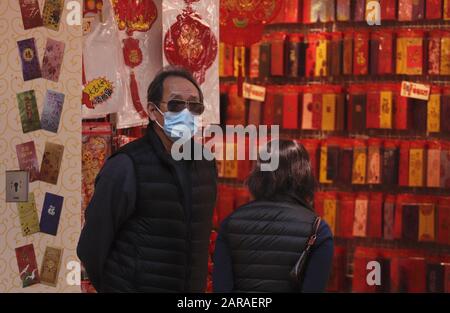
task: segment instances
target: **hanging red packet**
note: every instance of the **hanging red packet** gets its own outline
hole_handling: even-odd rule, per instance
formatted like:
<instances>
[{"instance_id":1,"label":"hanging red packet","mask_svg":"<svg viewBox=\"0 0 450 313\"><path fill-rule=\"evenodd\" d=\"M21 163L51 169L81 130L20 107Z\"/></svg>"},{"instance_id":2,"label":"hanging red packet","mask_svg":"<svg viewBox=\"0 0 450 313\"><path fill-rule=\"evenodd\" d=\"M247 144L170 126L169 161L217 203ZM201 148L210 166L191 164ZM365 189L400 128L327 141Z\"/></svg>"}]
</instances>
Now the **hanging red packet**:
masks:
<instances>
[{"instance_id":1,"label":"hanging red packet","mask_svg":"<svg viewBox=\"0 0 450 313\"><path fill-rule=\"evenodd\" d=\"M441 19L442 17L442 0L426 0L426 16L425 14L426 19L432 20L433 19Z\"/></svg>"},{"instance_id":2,"label":"hanging red packet","mask_svg":"<svg viewBox=\"0 0 450 313\"><path fill-rule=\"evenodd\" d=\"M443 19L446 20L450 20L450 0L443 0L444 4L443 2Z\"/></svg>"},{"instance_id":3,"label":"hanging red packet","mask_svg":"<svg viewBox=\"0 0 450 313\"><path fill-rule=\"evenodd\" d=\"M365 19L366 0L354 0L353 3L353 21L358 22L364 21Z\"/></svg>"},{"instance_id":4,"label":"hanging red packet","mask_svg":"<svg viewBox=\"0 0 450 313\"><path fill-rule=\"evenodd\" d=\"M402 255L393 259L392 267L393 269L393 273L399 273L393 276L393 292L416 293L421 293L425 292L426 280L426 261L424 257L415 255L417 256ZM413 254L410 251L409 254Z\"/></svg>"},{"instance_id":5,"label":"hanging red packet","mask_svg":"<svg viewBox=\"0 0 450 313\"><path fill-rule=\"evenodd\" d=\"M338 219L339 223L337 229L337 236L344 238L351 238L352 236L354 216L355 200L355 195L352 193L338 193L338 214L339 218Z\"/></svg>"},{"instance_id":6,"label":"hanging red packet","mask_svg":"<svg viewBox=\"0 0 450 313\"><path fill-rule=\"evenodd\" d=\"M369 262L379 260L379 253L376 248L360 247L360 246L355 249L353 261L353 269L352 288L352 292L362 292L367 293L372 292L376 292L376 286L367 284L367 265Z\"/></svg>"},{"instance_id":7,"label":"hanging red packet","mask_svg":"<svg viewBox=\"0 0 450 313\"><path fill-rule=\"evenodd\" d=\"M365 85L351 85L349 88L349 95L350 101L348 111L348 131L363 132L366 128L366 118L367 96L367 90Z\"/></svg>"},{"instance_id":8,"label":"hanging red packet","mask_svg":"<svg viewBox=\"0 0 450 313\"><path fill-rule=\"evenodd\" d=\"M284 3L284 17L283 22L286 23L297 23L299 22L299 18L301 15L301 4L299 0L285 0Z\"/></svg>"},{"instance_id":9,"label":"hanging red packet","mask_svg":"<svg viewBox=\"0 0 450 313\"><path fill-rule=\"evenodd\" d=\"M331 32L330 52L329 59L330 57L329 68L329 72L331 76L340 76L342 71L343 46L343 34L340 32L333 32L332 34Z\"/></svg>"},{"instance_id":10,"label":"hanging red packet","mask_svg":"<svg viewBox=\"0 0 450 313\"><path fill-rule=\"evenodd\" d=\"M448 141L441 141L441 158L440 165L441 163L440 178L440 187L442 188L446 188L446 189L450 188L450 142Z\"/></svg>"},{"instance_id":11,"label":"hanging red packet","mask_svg":"<svg viewBox=\"0 0 450 313\"><path fill-rule=\"evenodd\" d=\"M401 21L409 21L413 20L413 0L398 0L398 20Z\"/></svg>"},{"instance_id":12,"label":"hanging red packet","mask_svg":"<svg viewBox=\"0 0 450 313\"><path fill-rule=\"evenodd\" d=\"M367 235L368 214L369 200L369 195L366 193L358 193L355 198L354 220L352 233L353 237L366 237Z\"/></svg>"},{"instance_id":13,"label":"hanging red packet","mask_svg":"<svg viewBox=\"0 0 450 313\"><path fill-rule=\"evenodd\" d=\"M410 142L408 141L402 141L400 144L399 168L399 185L402 186L409 186L409 159Z\"/></svg>"},{"instance_id":14,"label":"hanging red packet","mask_svg":"<svg viewBox=\"0 0 450 313\"><path fill-rule=\"evenodd\" d=\"M367 98L366 121L366 128L373 128L377 129L380 128L380 115L381 117L380 110L380 85L368 85L367 88Z\"/></svg>"},{"instance_id":15,"label":"hanging red packet","mask_svg":"<svg viewBox=\"0 0 450 313\"><path fill-rule=\"evenodd\" d=\"M382 178L381 180L383 185L389 187L393 187L398 184L399 164L399 142L396 140L385 140L384 142L382 162Z\"/></svg>"},{"instance_id":16,"label":"hanging red packet","mask_svg":"<svg viewBox=\"0 0 450 313\"><path fill-rule=\"evenodd\" d=\"M372 41L371 58L371 68L374 69L370 72L373 74L380 74L380 75L393 73L393 39L394 35L392 30L386 29L382 31L371 32L371 37Z\"/></svg>"},{"instance_id":17,"label":"hanging red packet","mask_svg":"<svg viewBox=\"0 0 450 313\"><path fill-rule=\"evenodd\" d=\"M447 122L450 121L450 86L444 86L442 89L441 101L440 124L441 133L450 133L450 123Z\"/></svg>"},{"instance_id":18,"label":"hanging red packet","mask_svg":"<svg viewBox=\"0 0 450 313\"><path fill-rule=\"evenodd\" d=\"M443 31L440 33L442 34L441 39L440 62L440 75L450 75L450 32L448 31Z\"/></svg>"},{"instance_id":19,"label":"hanging red packet","mask_svg":"<svg viewBox=\"0 0 450 313\"><path fill-rule=\"evenodd\" d=\"M337 214L338 210L337 194L334 192L323 192L318 198L319 199L320 215L318 211L318 213L329 226L333 235L337 235L337 224L338 218Z\"/></svg>"},{"instance_id":20,"label":"hanging red packet","mask_svg":"<svg viewBox=\"0 0 450 313\"><path fill-rule=\"evenodd\" d=\"M423 61L423 42L424 32L420 30L405 30L403 31L399 31L397 35L397 47L396 70L396 74L417 75L422 75Z\"/></svg>"},{"instance_id":21,"label":"hanging red packet","mask_svg":"<svg viewBox=\"0 0 450 313\"><path fill-rule=\"evenodd\" d=\"M238 154L237 167L237 180L241 181L242 182L246 180L249 175L251 168L251 162L249 152L250 151L249 146L249 139L247 136L244 140L245 144L245 151L243 159L241 159ZM237 200L237 196L236 194L236 198Z\"/></svg>"},{"instance_id":22,"label":"hanging red packet","mask_svg":"<svg viewBox=\"0 0 450 313\"><path fill-rule=\"evenodd\" d=\"M343 247L335 246L334 248L333 261L329 281L327 287L327 292L338 292L344 290L345 286L346 272L346 249Z\"/></svg>"},{"instance_id":23,"label":"hanging red packet","mask_svg":"<svg viewBox=\"0 0 450 313\"><path fill-rule=\"evenodd\" d=\"M383 206L383 239L388 240L393 240L394 238L394 221L396 212L395 211L395 207L396 199L394 195L386 195L386 197Z\"/></svg>"},{"instance_id":24,"label":"hanging red packet","mask_svg":"<svg viewBox=\"0 0 450 313\"><path fill-rule=\"evenodd\" d=\"M340 149L339 161L338 174L337 182L343 186L350 185L352 181L353 156L353 140L346 138L342 138L339 143Z\"/></svg>"},{"instance_id":25,"label":"hanging red packet","mask_svg":"<svg viewBox=\"0 0 450 313\"><path fill-rule=\"evenodd\" d=\"M274 102L275 98L276 86L268 86L266 89L266 96L265 101L263 104L263 124L266 125L273 125L274 123L274 117L275 111Z\"/></svg>"},{"instance_id":26,"label":"hanging red packet","mask_svg":"<svg viewBox=\"0 0 450 313\"><path fill-rule=\"evenodd\" d=\"M404 206L408 204L417 204L416 198L412 195L408 194L401 194L396 197L395 209L394 222L394 228L393 233L394 239L402 239L402 233L405 231L410 232L418 232L418 229L407 229L403 230L403 214ZM418 206L416 206L416 210L418 214ZM405 208L409 210L411 208L407 207Z\"/></svg>"},{"instance_id":27,"label":"hanging red packet","mask_svg":"<svg viewBox=\"0 0 450 313\"><path fill-rule=\"evenodd\" d=\"M395 89L395 101L394 108L395 106L394 124L394 128L398 130L404 130L408 129L408 98L406 97L401 96L400 91L401 86L402 85L398 84Z\"/></svg>"},{"instance_id":28,"label":"hanging red packet","mask_svg":"<svg viewBox=\"0 0 450 313\"><path fill-rule=\"evenodd\" d=\"M382 21L395 20L396 20L396 0L379 0L380 5L381 9L381 17Z\"/></svg>"},{"instance_id":29,"label":"hanging red packet","mask_svg":"<svg viewBox=\"0 0 450 313\"><path fill-rule=\"evenodd\" d=\"M284 62L286 33L274 33L270 35L271 49L271 76L284 76L284 67L285 69Z\"/></svg>"},{"instance_id":30,"label":"hanging red packet","mask_svg":"<svg viewBox=\"0 0 450 313\"><path fill-rule=\"evenodd\" d=\"M437 224L437 241L441 244L450 245L450 197L440 197L438 201Z\"/></svg>"},{"instance_id":31,"label":"hanging red packet","mask_svg":"<svg viewBox=\"0 0 450 313\"><path fill-rule=\"evenodd\" d=\"M351 0L337 0L336 3L336 13L337 21L346 21L346 22L350 20L351 4Z\"/></svg>"},{"instance_id":32,"label":"hanging red packet","mask_svg":"<svg viewBox=\"0 0 450 313\"><path fill-rule=\"evenodd\" d=\"M365 184L366 182L367 155L367 149L365 141L356 139L355 138L354 143L353 163L352 174L352 184Z\"/></svg>"},{"instance_id":33,"label":"hanging red packet","mask_svg":"<svg viewBox=\"0 0 450 313\"><path fill-rule=\"evenodd\" d=\"M342 67L343 75L352 75L353 71L353 32L351 31L346 31L345 33L344 31L343 52L343 63Z\"/></svg>"},{"instance_id":34,"label":"hanging red packet","mask_svg":"<svg viewBox=\"0 0 450 313\"><path fill-rule=\"evenodd\" d=\"M252 78L258 78L259 76L259 69L260 63L259 65L260 48L260 44L259 42L252 45L251 44L250 51L249 70L249 77Z\"/></svg>"},{"instance_id":35,"label":"hanging red packet","mask_svg":"<svg viewBox=\"0 0 450 313\"><path fill-rule=\"evenodd\" d=\"M426 142L417 140L417 141L410 141L409 160L409 182L408 186L415 187L421 187L424 185L424 181L426 169L426 165L425 161L426 155Z\"/></svg>"},{"instance_id":36,"label":"hanging red packet","mask_svg":"<svg viewBox=\"0 0 450 313\"><path fill-rule=\"evenodd\" d=\"M441 159L441 145L439 141L428 141L427 144L428 146L426 159L427 161L426 184L427 187L440 187L440 177L441 163L440 165Z\"/></svg>"},{"instance_id":37,"label":"hanging red packet","mask_svg":"<svg viewBox=\"0 0 450 313\"><path fill-rule=\"evenodd\" d=\"M245 99L238 95L238 85L231 85L229 92L229 104L227 107L227 124L234 125L245 125Z\"/></svg>"},{"instance_id":38,"label":"hanging red packet","mask_svg":"<svg viewBox=\"0 0 450 313\"><path fill-rule=\"evenodd\" d=\"M382 238L382 227L383 223L382 220L383 214L382 210L383 206L383 193L370 193L369 198L368 216L367 218L369 222L367 224L367 237L372 238Z\"/></svg>"},{"instance_id":39,"label":"hanging red packet","mask_svg":"<svg viewBox=\"0 0 450 313\"><path fill-rule=\"evenodd\" d=\"M303 0L303 7L302 5L303 12L302 17L302 21L304 24L308 24L312 23L311 18L311 7L313 0Z\"/></svg>"},{"instance_id":40,"label":"hanging red packet","mask_svg":"<svg viewBox=\"0 0 450 313\"><path fill-rule=\"evenodd\" d=\"M305 74L306 77L313 77L315 73L316 63L316 54L317 56L316 49L317 51L318 34L316 33L312 33L307 35L305 40L307 45L306 53Z\"/></svg>"},{"instance_id":41,"label":"hanging red packet","mask_svg":"<svg viewBox=\"0 0 450 313\"><path fill-rule=\"evenodd\" d=\"M438 86L432 86L430 95L429 99L427 103L427 133L436 133L440 132L440 122L441 100L441 88Z\"/></svg>"},{"instance_id":42,"label":"hanging red packet","mask_svg":"<svg viewBox=\"0 0 450 313\"><path fill-rule=\"evenodd\" d=\"M295 86L286 86L283 90L284 95L283 98L283 129L298 129L299 99L299 95L297 90Z\"/></svg>"},{"instance_id":43,"label":"hanging red packet","mask_svg":"<svg viewBox=\"0 0 450 313\"><path fill-rule=\"evenodd\" d=\"M433 75L439 75L440 71L440 60L441 46L441 42L442 32L438 31L433 31L428 34L429 38L428 39L428 74Z\"/></svg>"},{"instance_id":44,"label":"hanging red packet","mask_svg":"<svg viewBox=\"0 0 450 313\"><path fill-rule=\"evenodd\" d=\"M369 32L365 31L355 31L354 36L354 44L353 75L368 75L369 51Z\"/></svg>"},{"instance_id":45,"label":"hanging red packet","mask_svg":"<svg viewBox=\"0 0 450 313\"><path fill-rule=\"evenodd\" d=\"M382 140L377 138L368 138L368 150L367 173L367 184L381 184L381 169L382 165L381 152Z\"/></svg>"}]
</instances>

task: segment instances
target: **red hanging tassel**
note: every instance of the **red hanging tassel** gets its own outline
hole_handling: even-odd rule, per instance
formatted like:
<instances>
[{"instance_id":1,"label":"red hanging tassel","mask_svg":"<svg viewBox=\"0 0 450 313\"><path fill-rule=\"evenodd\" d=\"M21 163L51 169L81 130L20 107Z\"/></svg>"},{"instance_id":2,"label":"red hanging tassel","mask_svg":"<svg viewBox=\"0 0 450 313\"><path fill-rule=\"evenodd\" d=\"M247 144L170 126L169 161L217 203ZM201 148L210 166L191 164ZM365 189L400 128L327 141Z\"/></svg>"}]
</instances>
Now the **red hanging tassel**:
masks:
<instances>
[{"instance_id":1,"label":"red hanging tassel","mask_svg":"<svg viewBox=\"0 0 450 313\"><path fill-rule=\"evenodd\" d=\"M136 110L142 118L147 118L148 116L141 103L138 90L138 87L134 73L135 72L131 72L130 77L130 87L133 104Z\"/></svg>"}]
</instances>

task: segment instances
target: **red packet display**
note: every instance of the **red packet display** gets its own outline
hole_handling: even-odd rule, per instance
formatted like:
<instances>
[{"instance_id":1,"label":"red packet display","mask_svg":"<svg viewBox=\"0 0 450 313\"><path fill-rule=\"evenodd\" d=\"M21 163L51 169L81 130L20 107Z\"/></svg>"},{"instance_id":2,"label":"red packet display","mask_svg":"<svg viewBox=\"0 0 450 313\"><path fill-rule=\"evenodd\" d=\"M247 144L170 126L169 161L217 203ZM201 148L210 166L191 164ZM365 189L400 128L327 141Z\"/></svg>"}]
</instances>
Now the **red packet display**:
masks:
<instances>
[{"instance_id":1,"label":"red packet display","mask_svg":"<svg viewBox=\"0 0 450 313\"><path fill-rule=\"evenodd\" d=\"M399 143L395 140L385 140L382 155L382 178L381 180L383 185L390 187L396 186L398 184L399 162Z\"/></svg>"},{"instance_id":2,"label":"red packet display","mask_svg":"<svg viewBox=\"0 0 450 313\"><path fill-rule=\"evenodd\" d=\"M351 0L337 0L336 3L336 15L337 21L348 21L350 20L351 4Z\"/></svg>"},{"instance_id":3,"label":"red packet display","mask_svg":"<svg viewBox=\"0 0 450 313\"><path fill-rule=\"evenodd\" d=\"M382 165L381 161L381 153L382 139L370 138L368 141L368 149L367 172L367 184L381 184L381 169Z\"/></svg>"},{"instance_id":4,"label":"red packet display","mask_svg":"<svg viewBox=\"0 0 450 313\"><path fill-rule=\"evenodd\" d=\"M368 222L367 225L367 237L372 238L382 238L382 229L383 223L382 219L383 215L382 209L383 209L383 193L370 193L369 196L368 212L367 217Z\"/></svg>"},{"instance_id":5,"label":"red packet display","mask_svg":"<svg viewBox=\"0 0 450 313\"><path fill-rule=\"evenodd\" d=\"M351 85L349 88L349 96L348 121L348 131L363 132L366 128L366 118L367 96L367 90L365 85Z\"/></svg>"},{"instance_id":6,"label":"red packet display","mask_svg":"<svg viewBox=\"0 0 450 313\"><path fill-rule=\"evenodd\" d=\"M396 73L398 74L413 75L422 75L423 61L423 38L424 34L423 31L415 30L408 30L404 31L398 31L397 44Z\"/></svg>"},{"instance_id":7,"label":"red packet display","mask_svg":"<svg viewBox=\"0 0 450 313\"><path fill-rule=\"evenodd\" d=\"M440 162L441 166L440 173L440 187L442 188L446 188L446 189L450 188L450 142L446 141L441 141L441 158Z\"/></svg>"},{"instance_id":8,"label":"red packet display","mask_svg":"<svg viewBox=\"0 0 450 313\"><path fill-rule=\"evenodd\" d=\"M399 0L398 3L398 20L401 21L409 21L413 20L413 0Z\"/></svg>"},{"instance_id":9,"label":"red packet display","mask_svg":"<svg viewBox=\"0 0 450 313\"><path fill-rule=\"evenodd\" d=\"M365 31L358 31L354 33L354 43L353 66L353 75L368 75L369 51L369 33Z\"/></svg>"},{"instance_id":10,"label":"red packet display","mask_svg":"<svg viewBox=\"0 0 450 313\"><path fill-rule=\"evenodd\" d=\"M379 0L381 8L381 17L382 21L393 20L395 20L397 16L396 7L396 0Z\"/></svg>"},{"instance_id":11,"label":"red packet display","mask_svg":"<svg viewBox=\"0 0 450 313\"><path fill-rule=\"evenodd\" d=\"M62 14L64 7L64 0L45 0L45 2L43 12L43 25L47 28L58 32Z\"/></svg>"},{"instance_id":12,"label":"red packet display","mask_svg":"<svg viewBox=\"0 0 450 313\"><path fill-rule=\"evenodd\" d=\"M352 75L353 71L353 33L352 31L348 31L344 33L343 50L343 66L342 70L344 75Z\"/></svg>"},{"instance_id":13,"label":"red packet display","mask_svg":"<svg viewBox=\"0 0 450 313\"><path fill-rule=\"evenodd\" d=\"M28 171L29 173L30 182L34 181L39 180L39 167L34 141L30 141L25 143L16 145L16 151L18 159L20 169Z\"/></svg>"},{"instance_id":14,"label":"red packet display","mask_svg":"<svg viewBox=\"0 0 450 313\"><path fill-rule=\"evenodd\" d=\"M362 140L355 140L354 143L353 161L352 176L352 184L366 184L366 175L367 153L367 148L365 142Z\"/></svg>"},{"instance_id":15,"label":"red packet display","mask_svg":"<svg viewBox=\"0 0 450 313\"><path fill-rule=\"evenodd\" d=\"M227 124L232 125L245 125L245 98L238 96L238 89L237 85L231 85L229 92L229 104L227 107Z\"/></svg>"},{"instance_id":16,"label":"red packet display","mask_svg":"<svg viewBox=\"0 0 450 313\"><path fill-rule=\"evenodd\" d=\"M337 236L345 238L351 238L353 234L353 230L355 206L355 195L352 193L338 193L338 221L339 221L337 229Z\"/></svg>"},{"instance_id":17,"label":"red packet display","mask_svg":"<svg viewBox=\"0 0 450 313\"><path fill-rule=\"evenodd\" d=\"M65 48L65 42L58 41L48 38L45 52L42 65L42 77L51 81L58 82L63 61L64 52Z\"/></svg>"},{"instance_id":18,"label":"red packet display","mask_svg":"<svg viewBox=\"0 0 450 313\"><path fill-rule=\"evenodd\" d=\"M40 181L47 182L47 183L56 185L58 180L61 165L63 156L64 146L46 141L44 153L41 165L40 172Z\"/></svg>"},{"instance_id":19,"label":"red packet display","mask_svg":"<svg viewBox=\"0 0 450 313\"><path fill-rule=\"evenodd\" d=\"M418 234L418 238L417 238L419 242L434 242L436 233L435 221L436 213L436 208L434 203L424 203L419 205L419 211Z\"/></svg>"},{"instance_id":20,"label":"red packet display","mask_svg":"<svg viewBox=\"0 0 450 313\"><path fill-rule=\"evenodd\" d=\"M250 56L249 67L250 65L249 72L249 77L252 78L258 78L259 76L259 66L260 66L259 62L260 48L260 43L256 43L250 46ZM226 45L223 43L221 43L221 45ZM226 75L222 75L220 76L224 76Z\"/></svg>"},{"instance_id":21,"label":"red packet display","mask_svg":"<svg viewBox=\"0 0 450 313\"><path fill-rule=\"evenodd\" d=\"M409 158L409 186L414 187L420 187L424 185L424 176L426 169L425 157L426 158L425 142L421 141L413 141L410 143Z\"/></svg>"},{"instance_id":22,"label":"red packet display","mask_svg":"<svg viewBox=\"0 0 450 313\"><path fill-rule=\"evenodd\" d=\"M379 85L371 85L367 87L367 98L366 121L366 128L380 128L381 107L380 104L380 89Z\"/></svg>"},{"instance_id":23,"label":"red packet display","mask_svg":"<svg viewBox=\"0 0 450 313\"><path fill-rule=\"evenodd\" d=\"M25 31L26 30L31 29L37 27L39 27L43 25L43 23L40 11L39 4L38 0L19 0L19 3L21 11L22 19Z\"/></svg>"},{"instance_id":24,"label":"red packet display","mask_svg":"<svg viewBox=\"0 0 450 313\"><path fill-rule=\"evenodd\" d=\"M434 32L429 33L428 44L428 74L433 75L439 75L440 71L440 61L441 43L441 39L442 33L438 31L434 31Z\"/></svg>"},{"instance_id":25,"label":"red packet display","mask_svg":"<svg viewBox=\"0 0 450 313\"><path fill-rule=\"evenodd\" d=\"M352 180L353 156L353 139L342 138L339 143L340 151L339 157L338 176L337 180L339 184L344 185L350 185Z\"/></svg>"},{"instance_id":26,"label":"red packet display","mask_svg":"<svg viewBox=\"0 0 450 313\"><path fill-rule=\"evenodd\" d=\"M24 288L35 284L40 283L39 271L38 270L34 248L33 244L29 244L15 249L20 278L22 282L22 287Z\"/></svg>"},{"instance_id":27,"label":"red packet display","mask_svg":"<svg viewBox=\"0 0 450 313\"><path fill-rule=\"evenodd\" d=\"M443 30L441 40L440 62L440 74L443 75L450 75L450 32L446 31L445 33Z\"/></svg>"},{"instance_id":28,"label":"red packet display","mask_svg":"<svg viewBox=\"0 0 450 313\"><path fill-rule=\"evenodd\" d=\"M437 242L441 244L450 245L450 197L441 197L438 199L437 212L437 220L436 218L437 226Z\"/></svg>"},{"instance_id":29,"label":"red packet display","mask_svg":"<svg viewBox=\"0 0 450 313\"><path fill-rule=\"evenodd\" d=\"M447 86L442 88L441 100L441 104L440 119L441 120L440 125L441 133L450 133L450 123L447 122L450 120L450 87Z\"/></svg>"},{"instance_id":30,"label":"red packet display","mask_svg":"<svg viewBox=\"0 0 450 313\"><path fill-rule=\"evenodd\" d=\"M426 19L432 20L433 19L441 19L442 17L442 0L426 0L426 16L425 14Z\"/></svg>"},{"instance_id":31,"label":"red packet display","mask_svg":"<svg viewBox=\"0 0 450 313\"><path fill-rule=\"evenodd\" d=\"M437 141L428 141L427 144L428 146L426 160L427 160L426 183L426 187L433 187L437 188L440 187L440 181L441 159L441 144Z\"/></svg>"},{"instance_id":32,"label":"red packet display","mask_svg":"<svg viewBox=\"0 0 450 313\"><path fill-rule=\"evenodd\" d=\"M352 4L353 4L353 21L359 22L365 20L365 16L366 2L365 0L354 0Z\"/></svg>"},{"instance_id":33,"label":"red packet display","mask_svg":"<svg viewBox=\"0 0 450 313\"><path fill-rule=\"evenodd\" d=\"M82 215L82 226L84 223L84 213L91 199L94 189L95 179L102 167L104 163L111 153L111 141L112 131L110 123L92 122L84 122L82 126Z\"/></svg>"},{"instance_id":34,"label":"red packet display","mask_svg":"<svg viewBox=\"0 0 450 313\"><path fill-rule=\"evenodd\" d=\"M284 76L284 71L285 66L284 64L285 46L286 34L282 33L275 33L271 35L271 76Z\"/></svg>"},{"instance_id":35,"label":"red packet display","mask_svg":"<svg viewBox=\"0 0 450 313\"><path fill-rule=\"evenodd\" d=\"M409 158L410 142L408 141L402 141L400 144L399 165L399 175L398 173L399 181L399 185L402 186L409 186L409 164L410 156Z\"/></svg>"},{"instance_id":36,"label":"red packet display","mask_svg":"<svg viewBox=\"0 0 450 313\"><path fill-rule=\"evenodd\" d=\"M298 104L299 95L294 86L287 86L285 90L283 98L283 123L282 125L284 129L298 129L299 102Z\"/></svg>"},{"instance_id":37,"label":"red packet display","mask_svg":"<svg viewBox=\"0 0 450 313\"><path fill-rule=\"evenodd\" d=\"M355 202L353 230L353 237L366 237L367 235L368 214L368 210L369 200L367 194L358 194L356 197Z\"/></svg>"},{"instance_id":38,"label":"red packet display","mask_svg":"<svg viewBox=\"0 0 450 313\"><path fill-rule=\"evenodd\" d=\"M394 238L394 231L395 207L395 196L391 195L387 195L383 206L383 238L387 240L393 240Z\"/></svg>"},{"instance_id":39,"label":"red packet display","mask_svg":"<svg viewBox=\"0 0 450 313\"><path fill-rule=\"evenodd\" d=\"M393 73L393 39L394 35L392 30L387 29L382 31L376 31L371 33L371 48L370 52L371 73L380 75Z\"/></svg>"}]
</instances>

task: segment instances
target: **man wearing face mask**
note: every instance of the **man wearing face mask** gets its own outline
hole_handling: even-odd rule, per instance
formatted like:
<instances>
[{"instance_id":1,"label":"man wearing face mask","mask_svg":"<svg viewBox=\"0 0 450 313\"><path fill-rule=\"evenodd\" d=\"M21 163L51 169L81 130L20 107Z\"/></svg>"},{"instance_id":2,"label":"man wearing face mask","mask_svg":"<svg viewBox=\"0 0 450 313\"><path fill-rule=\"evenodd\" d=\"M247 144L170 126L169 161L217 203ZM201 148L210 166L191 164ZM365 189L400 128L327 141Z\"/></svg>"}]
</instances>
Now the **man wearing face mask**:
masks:
<instances>
[{"instance_id":1,"label":"man wearing face mask","mask_svg":"<svg viewBox=\"0 0 450 313\"><path fill-rule=\"evenodd\" d=\"M86 223L79 240L77 254L84 265L90 280L98 292L204 292L206 283L209 239L213 210L216 198L216 169L214 161L188 159L176 161L171 154L172 145L182 136L182 131L189 131L191 136L197 131L198 119L204 110L202 93L195 79L184 69L170 67L162 70L149 86L147 96L150 122L145 136L122 147L108 159L96 179L95 191L86 212ZM192 138L188 141L193 154L195 142Z\"/></svg>"}]
</instances>

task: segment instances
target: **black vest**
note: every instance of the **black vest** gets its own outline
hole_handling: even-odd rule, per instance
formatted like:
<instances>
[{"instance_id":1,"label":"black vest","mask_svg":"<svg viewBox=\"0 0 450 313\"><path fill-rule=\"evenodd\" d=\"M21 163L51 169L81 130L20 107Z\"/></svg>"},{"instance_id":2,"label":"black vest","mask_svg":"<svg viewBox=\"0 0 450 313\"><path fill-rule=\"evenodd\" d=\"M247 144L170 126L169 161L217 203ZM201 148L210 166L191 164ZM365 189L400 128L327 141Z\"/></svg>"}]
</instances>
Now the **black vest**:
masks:
<instances>
[{"instance_id":1,"label":"black vest","mask_svg":"<svg viewBox=\"0 0 450 313\"><path fill-rule=\"evenodd\" d=\"M222 225L224 237L228 244L231 251L232 263L234 278L234 292L296 292L289 278L289 273L299 258L313 229L313 224L317 214L306 208L306 204L276 201L254 201L237 209Z\"/></svg>"},{"instance_id":2,"label":"black vest","mask_svg":"<svg viewBox=\"0 0 450 313\"><path fill-rule=\"evenodd\" d=\"M165 151L161 141L150 125L146 136L122 147L112 157L118 153L125 153L133 160L137 181L135 212L119 231L104 268L102 280L102 292L203 292L206 285L209 239L212 226L212 216L216 198L216 170L214 161L176 161Z\"/></svg>"}]
</instances>

